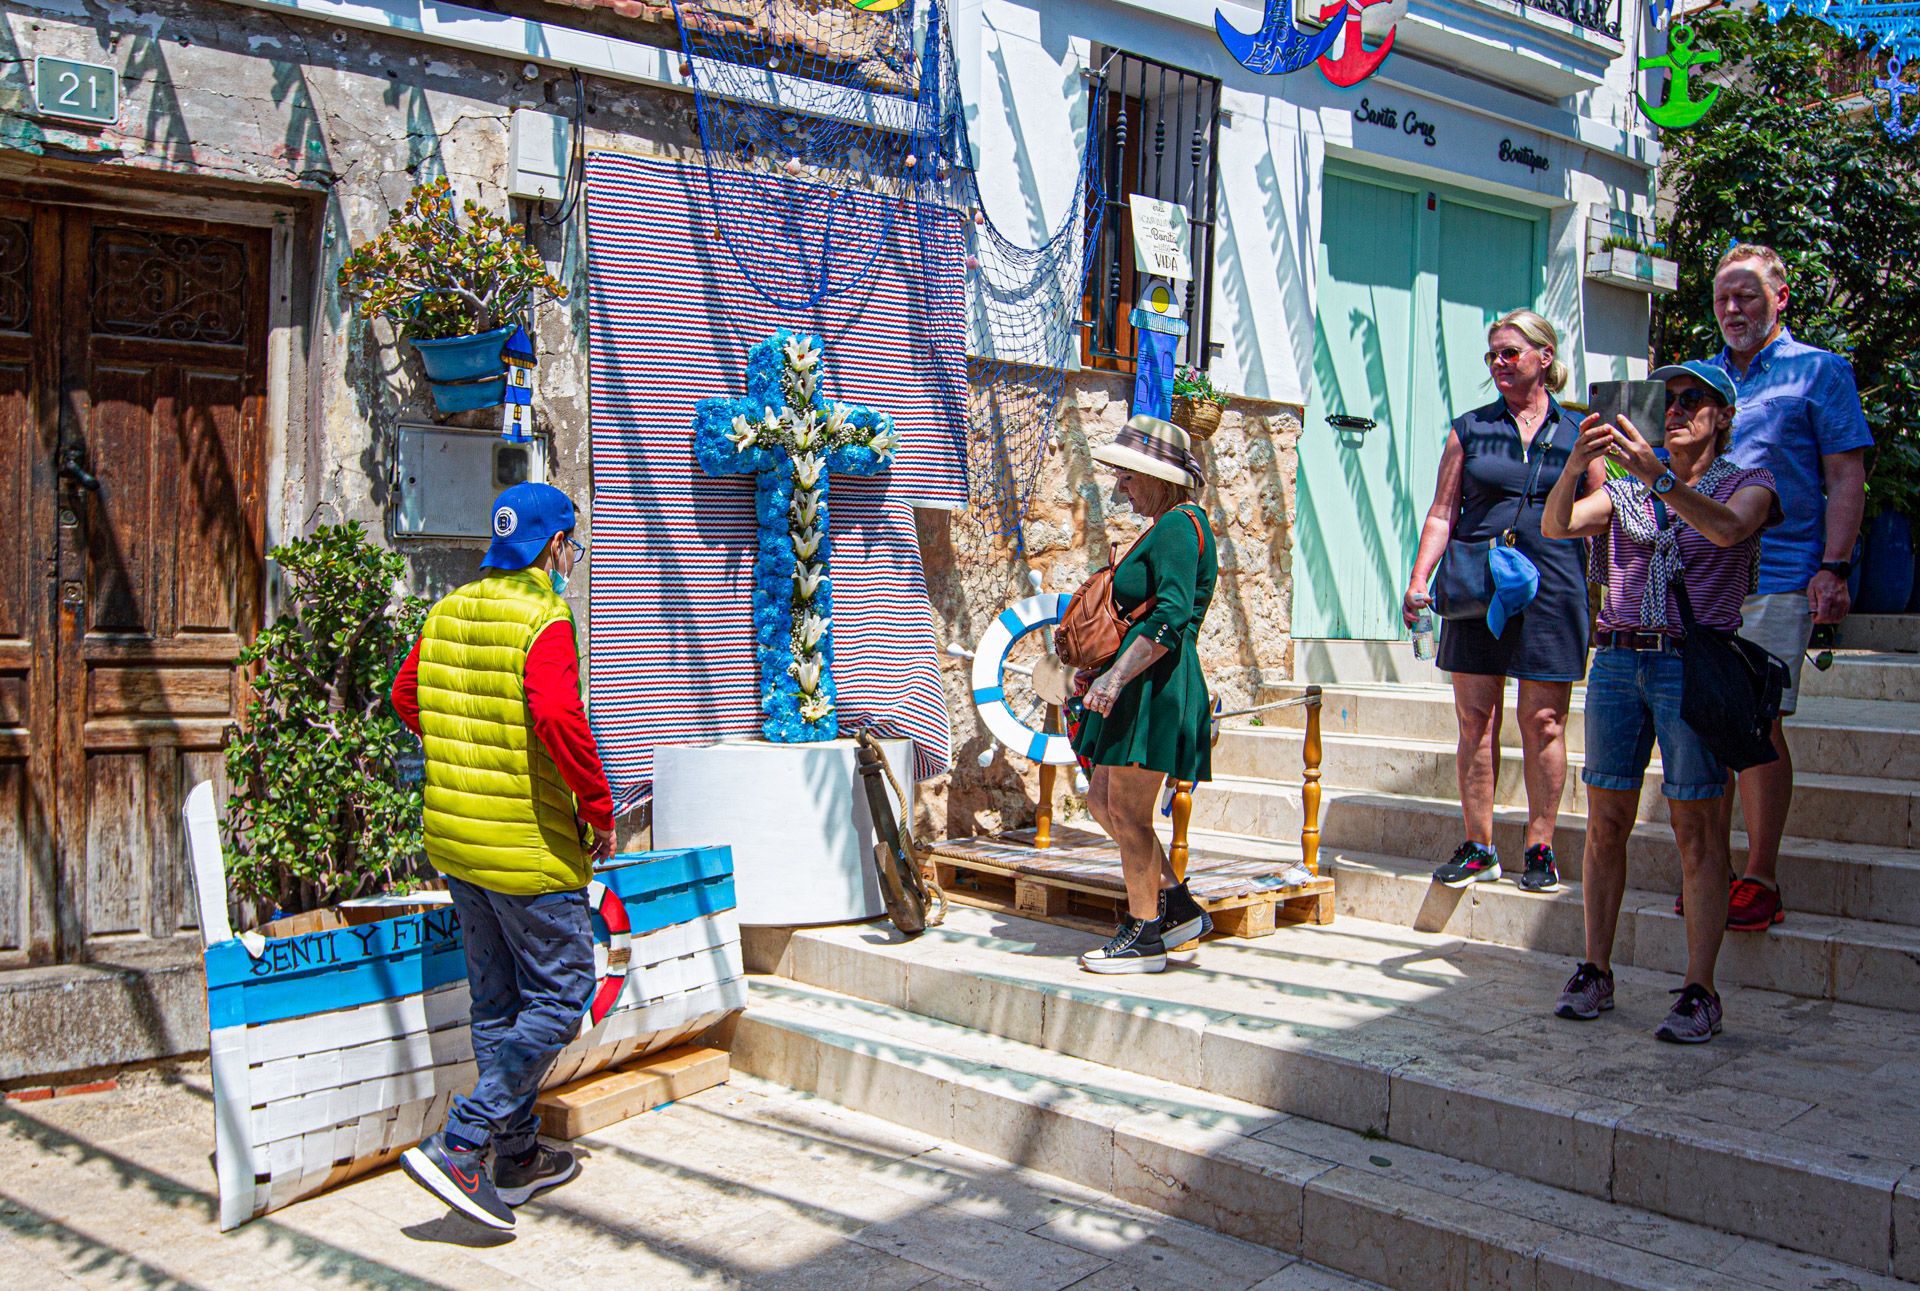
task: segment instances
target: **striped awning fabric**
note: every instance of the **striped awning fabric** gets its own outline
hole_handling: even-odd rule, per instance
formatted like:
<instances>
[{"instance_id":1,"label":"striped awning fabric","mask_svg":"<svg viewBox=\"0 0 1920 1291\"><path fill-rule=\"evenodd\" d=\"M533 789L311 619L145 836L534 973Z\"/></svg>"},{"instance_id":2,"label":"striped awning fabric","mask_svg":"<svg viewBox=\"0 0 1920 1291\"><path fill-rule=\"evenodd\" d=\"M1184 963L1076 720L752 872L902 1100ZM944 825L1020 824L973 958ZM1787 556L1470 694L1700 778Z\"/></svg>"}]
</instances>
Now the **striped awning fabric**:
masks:
<instances>
[{"instance_id":1,"label":"striped awning fabric","mask_svg":"<svg viewBox=\"0 0 1920 1291\"><path fill-rule=\"evenodd\" d=\"M648 799L655 747L757 733L761 722L750 608L756 533L751 479L705 476L691 453L694 404L702 397L745 393L747 349L780 326L814 332L825 344L825 396L892 412L902 443L893 469L877 479L833 478L830 493L836 684L842 730L864 727L914 740L921 777L948 769L951 733L912 507L965 505L963 231L956 222L912 212L866 226L888 230L878 246L858 235L865 195L847 195L833 219L845 229L813 244L813 253L856 256L872 265L855 288L796 315L776 314L752 288L718 234L701 168L616 154L594 154L586 166L593 471L590 649L590 717L620 812Z\"/></svg>"}]
</instances>

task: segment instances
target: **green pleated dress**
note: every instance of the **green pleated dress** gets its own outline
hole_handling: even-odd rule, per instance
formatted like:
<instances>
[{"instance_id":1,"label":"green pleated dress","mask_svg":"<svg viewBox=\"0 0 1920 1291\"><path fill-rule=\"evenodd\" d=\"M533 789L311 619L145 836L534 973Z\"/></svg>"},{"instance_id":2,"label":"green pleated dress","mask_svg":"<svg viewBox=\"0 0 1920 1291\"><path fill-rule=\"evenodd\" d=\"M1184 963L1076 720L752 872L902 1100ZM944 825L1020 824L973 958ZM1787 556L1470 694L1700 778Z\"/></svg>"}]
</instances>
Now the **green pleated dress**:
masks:
<instances>
[{"instance_id":1,"label":"green pleated dress","mask_svg":"<svg viewBox=\"0 0 1920 1291\"><path fill-rule=\"evenodd\" d=\"M1122 689L1110 715L1087 712L1075 748L1095 765L1138 766L1195 782L1211 780L1210 698L1198 658L1196 642L1217 582L1217 552L1203 512L1188 503L1164 513L1115 569L1112 586L1117 607L1128 614L1151 597L1155 607L1126 633L1120 651L1143 637L1167 647L1167 653ZM1198 533L1189 513L1199 519Z\"/></svg>"}]
</instances>

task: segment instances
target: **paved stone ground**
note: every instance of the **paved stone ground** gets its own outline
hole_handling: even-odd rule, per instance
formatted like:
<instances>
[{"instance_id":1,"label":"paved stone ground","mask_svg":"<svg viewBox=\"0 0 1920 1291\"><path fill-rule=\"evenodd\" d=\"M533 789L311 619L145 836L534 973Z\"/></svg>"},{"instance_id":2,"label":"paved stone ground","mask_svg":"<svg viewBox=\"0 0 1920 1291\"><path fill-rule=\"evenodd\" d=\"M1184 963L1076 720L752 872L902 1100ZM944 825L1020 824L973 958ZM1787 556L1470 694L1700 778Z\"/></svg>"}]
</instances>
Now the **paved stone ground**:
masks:
<instances>
[{"instance_id":1,"label":"paved stone ground","mask_svg":"<svg viewBox=\"0 0 1920 1291\"><path fill-rule=\"evenodd\" d=\"M45 1287L452 1288L698 1287L897 1291L976 1287L1026 1291L1175 1291L1351 1291L1364 1285L1282 1255L746 1077L581 1140L583 1169L574 1182L522 1207L516 1232L498 1235L455 1216L394 1169L271 1214L224 1236L215 1230L210 1081L203 1062L129 1075L116 1092L0 1106L0 1280L12 1291Z\"/></svg>"}]
</instances>

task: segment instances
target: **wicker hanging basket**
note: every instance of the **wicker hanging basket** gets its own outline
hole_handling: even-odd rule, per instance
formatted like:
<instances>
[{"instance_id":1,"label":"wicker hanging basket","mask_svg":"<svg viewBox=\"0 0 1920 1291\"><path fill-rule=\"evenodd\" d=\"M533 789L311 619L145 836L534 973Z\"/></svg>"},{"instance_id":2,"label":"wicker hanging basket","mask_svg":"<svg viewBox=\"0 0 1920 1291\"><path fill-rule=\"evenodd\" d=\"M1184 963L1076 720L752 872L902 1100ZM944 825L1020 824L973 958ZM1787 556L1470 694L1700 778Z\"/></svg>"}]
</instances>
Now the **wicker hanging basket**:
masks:
<instances>
[{"instance_id":1,"label":"wicker hanging basket","mask_svg":"<svg viewBox=\"0 0 1920 1291\"><path fill-rule=\"evenodd\" d=\"M1187 432L1192 439L1203 440L1208 438L1218 429L1223 411L1222 406L1210 400L1192 400L1180 395L1172 398L1169 420Z\"/></svg>"}]
</instances>

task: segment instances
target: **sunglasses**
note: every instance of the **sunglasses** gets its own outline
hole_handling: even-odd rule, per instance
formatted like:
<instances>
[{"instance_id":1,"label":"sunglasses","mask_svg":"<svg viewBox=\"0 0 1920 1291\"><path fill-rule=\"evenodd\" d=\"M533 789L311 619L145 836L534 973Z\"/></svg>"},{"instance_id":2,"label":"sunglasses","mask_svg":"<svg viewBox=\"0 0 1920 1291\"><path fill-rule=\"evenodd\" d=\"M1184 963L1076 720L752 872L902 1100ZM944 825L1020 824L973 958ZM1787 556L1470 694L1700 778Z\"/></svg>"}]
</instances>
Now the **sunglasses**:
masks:
<instances>
[{"instance_id":1,"label":"sunglasses","mask_svg":"<svg viewBox=\"0 0 1920 1291\"><path fill-rule=\"evenodd\" d=\"M1668 403L1669 409L1676 409L1685 414L1689 415L1710 402L1717 404L1719 400L1710 390L1694 387L1670 397Z\"/></svg>"},{"instance_id":2,"label":"sunglasses","mask_svg":"<svg viewBox=\"0 0 1920 1291\"><path fill-rule=\"evenodd\" d=\"M1520 356L1528 351L1522 348L1509 346L1496 350L1491 350L1484 354L1483 359L1486 364L1490 366L1498 361L1510 364L1515 363Z\"/></svg>"}]
</instances>

